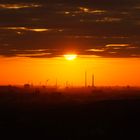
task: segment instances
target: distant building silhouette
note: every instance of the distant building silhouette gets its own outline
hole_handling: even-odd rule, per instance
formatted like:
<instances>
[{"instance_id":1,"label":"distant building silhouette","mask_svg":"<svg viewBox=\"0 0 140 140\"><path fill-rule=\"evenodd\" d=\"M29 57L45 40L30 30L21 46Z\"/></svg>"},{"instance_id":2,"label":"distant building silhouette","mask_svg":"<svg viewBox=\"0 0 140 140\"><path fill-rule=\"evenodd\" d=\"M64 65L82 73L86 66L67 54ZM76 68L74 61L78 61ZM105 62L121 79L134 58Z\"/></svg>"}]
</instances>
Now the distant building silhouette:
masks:
<instances>
[{"instance_id":1,"label":"distant building silhouette","mask_svg":"<svg viewBox=\"0 0 140 140\"><path fill-rule=\"evenodd\" d=\"M30 88L30 84L24 84L24 88L26 88L26 89Z\"/></svg>"}]
</instances>

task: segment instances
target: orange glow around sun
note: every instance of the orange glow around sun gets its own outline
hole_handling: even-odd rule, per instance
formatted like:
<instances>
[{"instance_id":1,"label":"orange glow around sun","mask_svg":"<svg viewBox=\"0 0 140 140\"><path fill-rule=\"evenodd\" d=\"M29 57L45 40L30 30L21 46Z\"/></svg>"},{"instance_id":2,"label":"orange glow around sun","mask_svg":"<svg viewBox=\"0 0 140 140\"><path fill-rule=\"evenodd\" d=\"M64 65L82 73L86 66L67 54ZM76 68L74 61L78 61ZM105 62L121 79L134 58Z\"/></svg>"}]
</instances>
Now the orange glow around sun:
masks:
<instances>
[{"instance_id":1,"label":"orange glow around sun","mask_svg":"<svg viewBox=\"0 0 140 140\"><path fill-rule=\"evenodd\" d=\"M47 85L52 86L56 85L56 80L57 78L57 83L59 87L65 87L67 82L69 86L85 86L85 70L87 73L87 85L91 85L92 83L92 76L94 73L95 79L95 85L98 86L124 86L128 85L135 86L140 86L139 71L140 67L139 62L140 64L140 59L136 58L100 58L88 56L76 55L76 53L68 53L70 54L64 53L66 54L65 56L50 58L26 58L22 57L22 58L18 57L8 58L0 57L0 85L10 85L8 84L17 85L22 85L26 83L31 83L34 85L46 85L46 81L47 81ZM71 62L73 63L67 63L69 62L67 61Z\"/></svg>"},{"instance_id":2,"label":"orange glow around sun","mask_svg":"<svg viewBox=\"0 0 140 140\"><path fill-rule=\"evenodd\" d=\"M64 56L66 60L72 61L73 60L77 58L77 55L75 54L65 54Z\"/></svg>"}]
</instances>

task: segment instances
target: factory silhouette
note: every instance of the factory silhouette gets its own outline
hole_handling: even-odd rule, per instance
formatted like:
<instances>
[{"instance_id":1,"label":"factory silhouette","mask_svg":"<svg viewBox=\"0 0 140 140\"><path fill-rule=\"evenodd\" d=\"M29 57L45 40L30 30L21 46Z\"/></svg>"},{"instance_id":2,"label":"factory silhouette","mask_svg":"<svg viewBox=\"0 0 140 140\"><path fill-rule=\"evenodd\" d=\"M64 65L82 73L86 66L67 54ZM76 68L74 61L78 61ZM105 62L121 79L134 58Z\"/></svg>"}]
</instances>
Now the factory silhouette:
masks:
<instances>
[{"instance_id":1,"label":"factory silhouette","mask_svg":"<svg viewBox=\"0 0 140 140\"><path fill-rule=\"evenodd\" d=\"M95 88L95 78L94 74L92 74L91 79L91 84L88 84L87 75L87 70L85 73L84 79L84 87L86 88ZM60 86L58 82L60 80L56 78L56 82L55 82L54 86L50 86L49 83L49 79L47 79L45 84L41 84L44 82L38 82L40 83L36 86L38 86L46 88L53 88L51 87L55 88L59 88L59 86ZM65 88L67 88L78 87L74 85L71 85L68 80L66 80L65 84L66 85L62 87ZM32 82L31 83L29 82L25 83L24 86L25 88L29 88L34 86ZM77 86L79 87L79 88L83 87L83 86Z\"/></svg>"}]
</instances>

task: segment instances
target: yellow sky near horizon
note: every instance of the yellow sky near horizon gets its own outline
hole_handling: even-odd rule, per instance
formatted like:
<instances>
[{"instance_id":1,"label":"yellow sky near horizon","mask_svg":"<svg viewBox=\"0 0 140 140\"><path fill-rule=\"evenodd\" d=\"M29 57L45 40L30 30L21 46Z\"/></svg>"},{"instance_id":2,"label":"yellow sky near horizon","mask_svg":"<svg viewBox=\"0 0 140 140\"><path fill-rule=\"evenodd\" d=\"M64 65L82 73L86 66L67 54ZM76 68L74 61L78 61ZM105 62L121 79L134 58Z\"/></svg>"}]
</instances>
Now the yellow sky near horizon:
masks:
<instances>
[{"instance_id":1,"label":"yellow sky near horizon","mask_svg":"<svg viewBox=\"0 0 140 140\"><path fill-rule=\"evenodd\" d=\"M15 85L20 85L28 82L32 83L36 85L41 84L55 85L57 78L58 85L61 86L65 86L66 82L70 85L77 86L84 86L85 82L85 70L87 73L88 85L91 85L91 81L92 75L93 73L95 76L95 85L100 86L124 86L128 85L135 86L140 86L140 72L139 74L140 66L140 59L138 58L100 58L93 56L78 56L75 60L71 61L66 60L63 56L62 57L52 58L34 58L14 57L12 58L0 57L0 85L6 85L10 84Z\"/></svg>"}]
</instances>

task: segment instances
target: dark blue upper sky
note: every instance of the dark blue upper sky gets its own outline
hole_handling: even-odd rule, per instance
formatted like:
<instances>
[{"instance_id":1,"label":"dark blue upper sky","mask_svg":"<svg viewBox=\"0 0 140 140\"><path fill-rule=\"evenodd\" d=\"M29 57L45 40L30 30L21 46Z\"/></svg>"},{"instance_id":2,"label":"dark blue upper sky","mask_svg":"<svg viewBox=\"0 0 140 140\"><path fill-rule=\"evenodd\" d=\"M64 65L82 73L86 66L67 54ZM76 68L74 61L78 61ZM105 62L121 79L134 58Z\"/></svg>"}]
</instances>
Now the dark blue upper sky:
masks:
<instances>
[{"instance_id":1,"label":"dark blue upper sky","mask_svg":"<svg viewBox=\"0 0 140 140\"><path fill-rule=\"evenodd\" d=\"M66 50L76 50L79 54L90 55L96 55L104 57L140 57L140 0L72 0L19 0L0 0L0 56L10 57L15 56L40 57L51 57L61 55Z\"/></svg>"}]
</instances>

